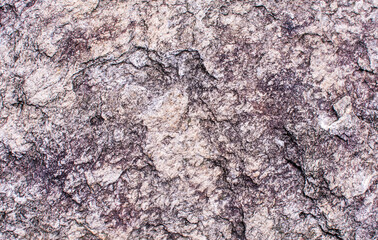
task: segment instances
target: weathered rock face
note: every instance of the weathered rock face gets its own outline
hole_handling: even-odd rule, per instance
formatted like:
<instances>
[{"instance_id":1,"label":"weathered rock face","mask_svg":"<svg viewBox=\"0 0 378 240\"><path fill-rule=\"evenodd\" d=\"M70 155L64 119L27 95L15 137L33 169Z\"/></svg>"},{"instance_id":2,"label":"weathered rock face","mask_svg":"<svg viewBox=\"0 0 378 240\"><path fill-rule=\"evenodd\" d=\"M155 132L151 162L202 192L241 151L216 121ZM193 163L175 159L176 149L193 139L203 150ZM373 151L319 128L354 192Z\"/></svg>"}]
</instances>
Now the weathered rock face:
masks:
<instances>
[{"instance_id":1,"label":"weathered rock face","mask_svg":"<svg viewBox=\"0 0 378 240\"><path fill-rule=\"evenodd\" d=\"M377 126L378 100L377 1L183 1L179 0L151 1L121 1L98 0L78 1L2 0L0 7L0 239L361 239L376 239L378 226L377 170L378 148Z\"/></svg>"}]
</instances>

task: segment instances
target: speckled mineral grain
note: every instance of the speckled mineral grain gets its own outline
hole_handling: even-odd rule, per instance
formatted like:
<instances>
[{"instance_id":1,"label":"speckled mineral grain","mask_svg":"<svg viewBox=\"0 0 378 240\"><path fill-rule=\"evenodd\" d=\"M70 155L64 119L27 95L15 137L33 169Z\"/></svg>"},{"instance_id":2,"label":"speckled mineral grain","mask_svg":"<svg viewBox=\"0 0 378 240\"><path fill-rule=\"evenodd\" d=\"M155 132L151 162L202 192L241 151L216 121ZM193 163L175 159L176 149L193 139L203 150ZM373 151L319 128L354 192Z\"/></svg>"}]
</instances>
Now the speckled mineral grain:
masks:
<instances>
[{"instance_id":1,"label":"speckled mineral grain","mask_svg":"<svg viewBox=\"0 0 378 240\"><path fill-rule=\"evenodd\" d=\"M241 1L227 0L158 0L152 1L116 0L0 0L0 239L88 239L122 240L127 239L248 239L252 240L277 239L378 239L378 162L378 79L378 33L377 28L378 2L374 0L349 1L281 0Z\"/></svg>"}]
</instances>

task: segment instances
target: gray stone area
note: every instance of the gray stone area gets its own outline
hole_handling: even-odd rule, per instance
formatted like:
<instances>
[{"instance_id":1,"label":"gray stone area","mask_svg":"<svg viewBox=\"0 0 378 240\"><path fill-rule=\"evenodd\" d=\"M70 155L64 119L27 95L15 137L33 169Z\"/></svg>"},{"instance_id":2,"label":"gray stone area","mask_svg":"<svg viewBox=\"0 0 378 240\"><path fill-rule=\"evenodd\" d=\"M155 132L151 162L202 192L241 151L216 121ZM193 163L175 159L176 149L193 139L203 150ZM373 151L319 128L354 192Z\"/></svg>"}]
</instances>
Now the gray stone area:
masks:
<instances>
[{"instance_id":1,"label":"gray stone area","mask_svg":"<svg viewBox=\"0 0 378 240\"><path fill-rule=\"evenodd\" d=\"M378 157L378 87L377 82L378 60L377 0L349 1L282 0L240 1L159 0L155 1L116 0L0 0L0 239L79 239L84 240L107 239L251 239L354 239L359 240L378 239L377 161Z\"/></svg>"}]
</instances>

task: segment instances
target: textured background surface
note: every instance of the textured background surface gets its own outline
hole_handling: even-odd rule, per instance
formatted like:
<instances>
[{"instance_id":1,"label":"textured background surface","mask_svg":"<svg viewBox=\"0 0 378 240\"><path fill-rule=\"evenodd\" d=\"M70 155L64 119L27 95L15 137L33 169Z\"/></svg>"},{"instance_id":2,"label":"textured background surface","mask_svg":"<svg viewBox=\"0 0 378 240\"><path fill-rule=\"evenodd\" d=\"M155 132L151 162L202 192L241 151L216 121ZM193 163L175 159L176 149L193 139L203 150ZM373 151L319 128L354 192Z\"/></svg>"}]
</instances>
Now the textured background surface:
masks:
<instances>
[{"instance_id":1,"label":"textured background surface","mask_svg":"<svg viewBox=\"0 0 378 240\"><path fill-rule=\"evenodd\" d=\"M378 60L377 1L313 1L217 1L163 0L159 1L59 0L1 0L0 5L0 239L275 239L376 239L378 226L377 172L378 146L377 127L378 103L377 82Z\"/></svg>"}]
</instances>

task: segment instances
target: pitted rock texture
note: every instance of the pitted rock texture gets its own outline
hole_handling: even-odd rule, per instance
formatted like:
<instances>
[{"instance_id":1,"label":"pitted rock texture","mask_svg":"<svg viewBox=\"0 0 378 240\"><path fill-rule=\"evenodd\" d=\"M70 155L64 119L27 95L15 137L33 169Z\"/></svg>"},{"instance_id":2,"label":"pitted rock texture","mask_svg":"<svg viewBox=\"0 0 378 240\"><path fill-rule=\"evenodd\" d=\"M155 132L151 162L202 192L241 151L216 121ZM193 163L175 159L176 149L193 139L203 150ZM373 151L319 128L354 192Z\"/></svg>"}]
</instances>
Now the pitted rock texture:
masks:
<instances>
[{"instance_id":1,"label":"pitted rock texture","mask_svg":"<svg viewBox=\"0 0 378 240\"><path fill-rule=\"evenodd\" d=\"M292 239L377 239L378 220L377 175L378 143L377 127L378 101L377 1L287 1L210 1L170 0L144 1L76 0L56 1L28 0L1 0L0 5L0 239Z\"/></svg>"}]
</instances>

